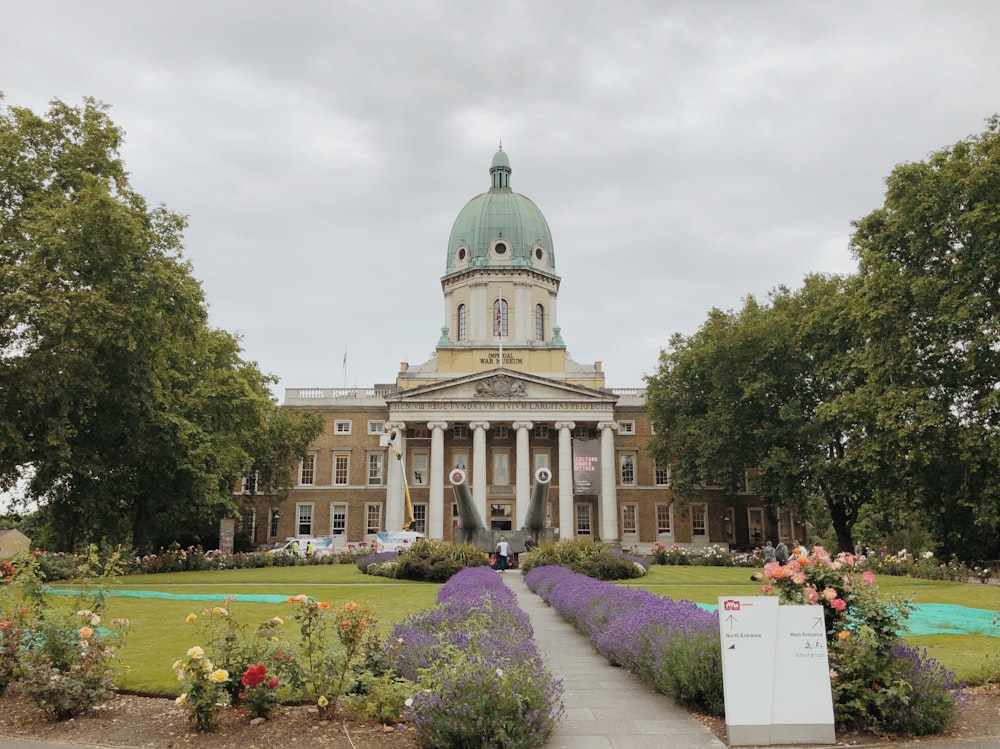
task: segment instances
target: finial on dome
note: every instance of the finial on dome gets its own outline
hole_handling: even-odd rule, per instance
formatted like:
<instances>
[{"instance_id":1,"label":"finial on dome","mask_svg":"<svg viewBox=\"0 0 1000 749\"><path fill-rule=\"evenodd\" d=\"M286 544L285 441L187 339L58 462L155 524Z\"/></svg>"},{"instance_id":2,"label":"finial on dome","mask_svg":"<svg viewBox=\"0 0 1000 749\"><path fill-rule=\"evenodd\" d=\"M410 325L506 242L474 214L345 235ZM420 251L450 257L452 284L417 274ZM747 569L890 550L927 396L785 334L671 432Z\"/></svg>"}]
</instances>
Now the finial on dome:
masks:
<instances>
[{"instance_id":1,"label":"finial on dome","mask_svg":"<svg viewBox=\"0 0 1000 749\"><path fill-rule=\"evenodd\" d=\"M499 145L499 149L494 156L490 170L492 186L491 190L510 189L509 179L511 171L507 155L502 148L502 138Z\"/></svg>"}]
</instances>

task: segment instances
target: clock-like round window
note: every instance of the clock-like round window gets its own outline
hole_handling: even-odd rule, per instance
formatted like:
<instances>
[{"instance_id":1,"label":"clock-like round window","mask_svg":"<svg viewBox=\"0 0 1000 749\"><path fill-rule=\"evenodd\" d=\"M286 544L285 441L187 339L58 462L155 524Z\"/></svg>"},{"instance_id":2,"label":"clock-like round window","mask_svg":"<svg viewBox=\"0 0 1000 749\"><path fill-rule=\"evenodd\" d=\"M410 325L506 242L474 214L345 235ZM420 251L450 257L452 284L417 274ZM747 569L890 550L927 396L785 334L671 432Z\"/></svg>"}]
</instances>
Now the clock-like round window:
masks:
<instances>
[{"instance_id":1,"label":"clock-like round window","mask_svg":"<svg viewBox=\"0 0 1000 749\"><path fill-rule=\"evenodd\" d=\"M464 247L459 249L457 254L458 260L462 261L465 260L466 256L466 250Z\"/></svg>"},{"instance_id":2,"label":"clock-like round window","mask_svg":"<svg viewBox=\"0 0 1000 749\"><path fill-rule=\"evenodd\" d=\"M507 246L502 242L498 242L494 247L494 251L497 255L501 255L505 254L507 250Z\"/></svg>"},{"instance_id":3,"label":"clock-like round window","mask_svg":"<svg viewBox=\"0 0 1000 749\"><path fill-rule=\"evenodd\" d=\"M535 251L535 256L537 260L541 261L543 258L544 253L543 252L542 248L536 246Z\"/></svg>"}]
</instances>

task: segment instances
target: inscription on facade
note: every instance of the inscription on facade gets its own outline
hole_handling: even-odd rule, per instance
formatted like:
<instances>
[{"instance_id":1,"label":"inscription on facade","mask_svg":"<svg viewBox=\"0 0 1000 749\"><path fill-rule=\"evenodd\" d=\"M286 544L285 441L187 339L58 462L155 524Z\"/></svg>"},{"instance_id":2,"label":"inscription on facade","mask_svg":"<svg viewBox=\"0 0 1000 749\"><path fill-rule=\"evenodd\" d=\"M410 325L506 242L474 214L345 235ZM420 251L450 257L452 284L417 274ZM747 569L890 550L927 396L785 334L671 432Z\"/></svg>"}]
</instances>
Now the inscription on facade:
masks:
<instances>
[{"instance_id":1,"label":"inscription on facade","mask_svg":"<svg viewBox=\"0 0 1000 749\"><path fill-rule=\"evenodd\" d=\"M490 353L485 356L480 358L480 363L484 365L498 366L500 362L500 356L496 353ZM513 355L508 353L503 355L503 364L513 364L524 365L523 357Z\"/></svg>"}]
</instances>

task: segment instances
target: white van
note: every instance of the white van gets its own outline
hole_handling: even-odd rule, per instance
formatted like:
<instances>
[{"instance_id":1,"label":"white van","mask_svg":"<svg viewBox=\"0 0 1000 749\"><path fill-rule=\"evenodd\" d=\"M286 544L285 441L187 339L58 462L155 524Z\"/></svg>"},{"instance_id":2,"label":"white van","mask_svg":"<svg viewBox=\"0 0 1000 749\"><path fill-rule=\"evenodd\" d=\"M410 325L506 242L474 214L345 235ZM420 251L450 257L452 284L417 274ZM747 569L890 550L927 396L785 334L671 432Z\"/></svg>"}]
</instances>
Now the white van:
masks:
<instances>
[{"instance_id":1,"label":"white van","mask_svg":"<svg viewBox=\"0 0 1000 749\"><path fill-rule=\"evenodd\" d=\"M307 548L311 542L312 548L312 556L326 556L333 553L333 539L328 537L304 537L300 538L289 538L281 545L273 549L267 553L274 554L297 554L301 558L307 557Z\"/></svg>"}]
</instances>

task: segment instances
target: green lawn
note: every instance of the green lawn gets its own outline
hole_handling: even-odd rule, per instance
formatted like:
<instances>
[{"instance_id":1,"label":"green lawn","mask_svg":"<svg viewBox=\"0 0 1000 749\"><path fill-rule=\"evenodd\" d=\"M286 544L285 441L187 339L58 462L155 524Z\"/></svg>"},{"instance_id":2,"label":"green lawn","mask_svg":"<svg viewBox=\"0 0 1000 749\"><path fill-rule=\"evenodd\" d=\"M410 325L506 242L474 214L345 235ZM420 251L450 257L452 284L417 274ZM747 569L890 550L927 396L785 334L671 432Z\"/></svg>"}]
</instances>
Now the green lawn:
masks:
<instances>
[{"instance_id":1,"label":"green lawn","mask_svg":"<svg viewBox=\"0 0 1000 749\"><path fill-rule=\"evenodd\" d=\"M352 600L372 604L383 632L409 614L433 605L440 586L364 576L352 565L309 566L132 576L115 579L111 589L155 591L177 595L210 594L235 597L229 608L251 626L277 615L287 620L292 612L290 603L241 603L240 594L266 594L287 597L304 593L337 606ZM176 695L179 685L169 667L192 646L203 644L201 625L185 623L186 616L220 604L216 602L108 597L108 618L124 617L132 621L131 634L121 659L131 668L123 686L136 690ZM715 567L654 565L646 577L624 583L675 598L715 604L720 595L755 596L759 591L759 583L750 580L753 569ZM1000 676L1000 638L971 635L933 635L907 638L957 673L959 680L977 680ZM880 576L878 582L884 594L900 593L918 603L949 603L1000 612L1000 586L973 585ZM70 596L66 605L76 605ZM71 585L54 586L73 589Z\"/></svg>"},{"instance_id":2,"label":"green lawn","mask_svg":"<svg viewBox=\"0 0 1000 749\"><path fill-rule=\"evenodd\" d=\"M334 607L352 601L373 605L382 632L387 633L393 623L434 604L440 585L399 581L364 575L353 565L323 565L245 570L230 570L131 576L115 579L110 589L153 591L176 595L207 594L235 597L227 606L230 611L252 627L277 615L286 620L285 629L291 636L294 626L289 620L294 608L290 603L253 603L240 601L240 595L264 594L288 597L303 594L328 602ZM127 689L164 694L178 694L180 685L169 667L195 645L204 645L202 619L189 624L185 620L190 613L198 614L222 603L213 601L146 599L119 597L108 596L106 618L128 618L131 624L127 645L121 652L121 659L130 669L122 685ZM66 605L76 606L75 597L67 596ZM75 590L73 585L60 584L52 587ZM65 597L51 598L56 603Z\"/></svg>"},{"instance_id":3,"label":"green lawn","mask_svg":"<svg viewBox=\"0 0 1000 749\"><path fill-rule=\"evenodd\" d=\"M720 595L752 596L758 594L760 583L749 580L752 573L761 571L741 568L653 565L646 577L622 583L679 599L686 599L699 603L717 603ZM958 681L976 682L1000 679L1000 639L981 635L962 635L937 634L921 636L907 636L910 645L926 650L929 655L956 672ZM933 581L904 577L880 576L876 579L881 593L886 596L899 594L915 603L947 603L1000 613L1000 586Z\"/></svg>"}]
</instances>

